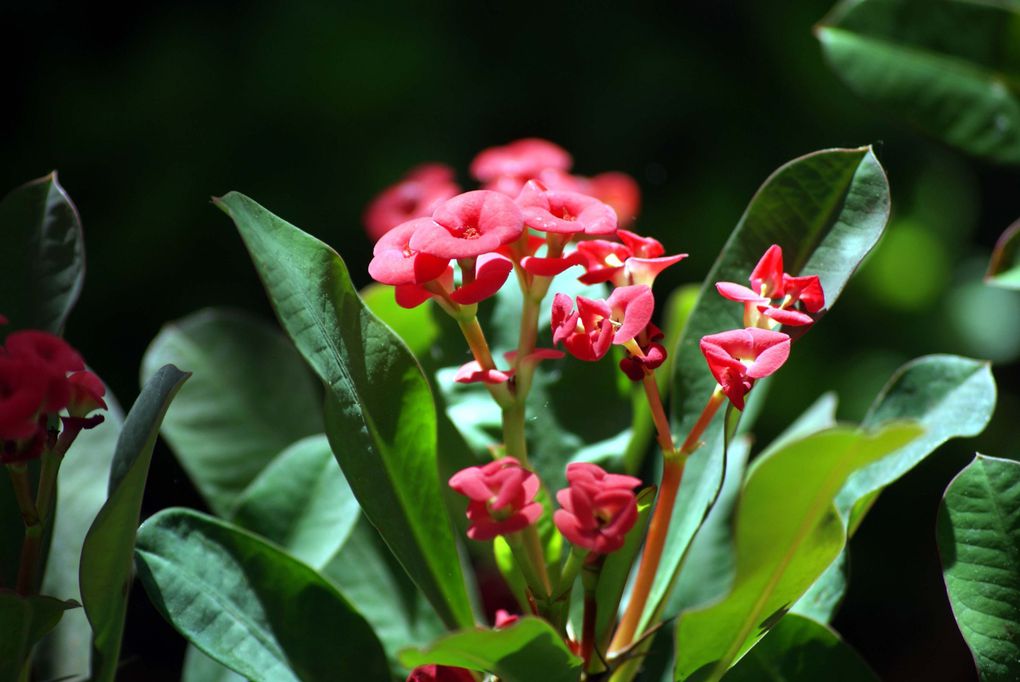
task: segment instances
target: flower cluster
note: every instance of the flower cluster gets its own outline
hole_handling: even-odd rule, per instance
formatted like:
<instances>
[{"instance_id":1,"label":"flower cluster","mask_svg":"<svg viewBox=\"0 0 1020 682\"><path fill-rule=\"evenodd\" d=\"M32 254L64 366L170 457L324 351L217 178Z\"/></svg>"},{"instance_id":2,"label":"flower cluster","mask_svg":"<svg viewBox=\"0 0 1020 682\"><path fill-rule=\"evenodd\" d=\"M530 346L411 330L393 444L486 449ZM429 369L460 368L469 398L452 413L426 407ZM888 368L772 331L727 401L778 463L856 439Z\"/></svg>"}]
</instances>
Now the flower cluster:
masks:
<instances>
[{"instance_id":1,"label":"flower cluster","mask_svg":"<svg viewBox=\"0 0 1020 682\"><path fill-rule=\"evenodd\" d=\"M717 282L716 289L727 299L745 304L744 328L706 336L701 339L700 346L711 372L724 393L737 409L743 409L746 397L756 380L771 375L784 364L789 355L791 340L788 335L776 330L783 325L804 327L814 323L814 316L824 308L824 295L818 275L796 277L785 273L781 247L773 244L761 258L749 277L751 288L731 282Z\"/></svg>"},{"instance_id":2,"label":"flower cluster","mask_svg":"<svg viewBox=\"0 0 1020 682\"><path fill-rule=\"evenodd\" d=\"M59 423L63 423L64 429L72 439L82 428L91 428L102 421L102 415L88 416L94 410L107 408L103 398L105 391L102 381L94 374L86 370L81 356L60 338L42 331L24 330L10 333L0 351L0 462L7 463L21 462L38 457L46 448L55 446ZM0 315L0 324L7 321Z\"/></svg>"},{"instance_id":3,"label":"flower cluster","mask_svg":"<svg viewBox=\"0 0 1020 682\"><path fill-rule=\"evenodd\" d=\"M622 547L626 535L637 520L636 496L633 489L642 483L635 477L608 473L593 463L573 463L568 465L566 473L569 486L555 494L561 508L554 513L554 524L572 545L596 555L608 554ZM536 474L524 468L515 458L506 457L482 466L466 468L455 474L449 481L450 487L470 500L466 514L471 523L467 535L474 540L489 540L499 535L506 536L521 531L537 522L542 513L542 506L535 499L541 484Z\"/></svg>"},{"instance_id":4,"label":"flower cluster","mask_svg":"<svg viewBox=\"0 0 1020 682\"><path fill-rule=\"evenodd\" d=\"M366 226L373 237L384 229L375 246L368 273L377 281L394 286L398 305L414 308L432 297L452 315L495 294L515 270L523 287L540 299L549 288L548 280L575 266L582 268L578 278L585 284L607 283L615 287L605 300L556 294L553 303L553 341L581 360L596 361L605 356L613 344L626 347L629 353L620 367L636 381L665 361L665 349L654 341L661 335L651 322L655 302L650 289L658 273L683 259L687 254L666 256L662 243L622 228L634 222L641 198L635 181L622 173L607 173L588 178L570 174L572 159L565 150L546 140L526 139L482 151L471 164L471 173L483 188L456 195L449 170L434 163L418 168L397 185L384 191L366 211ZM502 370L468 362L456 376L459 382L481 381L492 384L510 380L515 369ZM524 359L535 361L555 357L547 348L542 354Z\"/></svg>"}]
</instances>

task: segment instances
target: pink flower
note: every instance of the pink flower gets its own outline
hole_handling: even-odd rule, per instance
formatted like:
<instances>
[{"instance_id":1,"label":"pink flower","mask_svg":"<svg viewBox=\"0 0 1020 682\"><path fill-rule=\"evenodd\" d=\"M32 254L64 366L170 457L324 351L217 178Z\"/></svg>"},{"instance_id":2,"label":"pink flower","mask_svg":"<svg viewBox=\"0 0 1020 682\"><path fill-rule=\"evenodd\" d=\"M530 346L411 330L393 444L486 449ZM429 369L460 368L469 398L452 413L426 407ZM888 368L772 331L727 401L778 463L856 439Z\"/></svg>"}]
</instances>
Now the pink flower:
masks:
<instances>
[{"instance_id":1,"label":"pink flower","mask_svg":"<svg viewBox=\"0 0 1020 682\"><path fill-rule=\"evenodd\" d=\"M470 361L459 368L454 377L454 381L458 383L474 383L479 382L491 384L503 383L508 381L514 374L513 370L502 371L495 369L483 369L478 361Z\"/></svg>"},{"instance_id":2,"label":"pink flower","mask_svg":"<svg viewBox=\"0 0 1020 682\"><path fill-rule=\"evenodd\" d=\"M463 668L431 664L431 665L420 666L411 671L406 682L475 682L475 679L471 672Z\"/></svg>"},{"instance_id":3,"label":"pink flower","mask_svg":"<svg viewBox=\"0 0 1020 682\"><path fill-rule=\"evenodd\" d=\"M376 241L393 228L411 219L430 216L438 203L457 195L461 188L454 182L452 169L445 165L436 163L429 163L414 168L400 181L377 195L367 207L363 215L363 221L370 238Z\"/></svg>"},{"instance_id":4,"label":"pink flower","mask_svg":"<svg viewBox=\"0 0 1020 682\"><path fill-rule=\"evenodd\" d=\"M47 332L35 330L22 330L10 334L6 339L5 346L7 355L34 367L37 380L46 383L46 400L43 407L45 412L56 412L65 407L70 397L70 388L66 376L68 372L84 370L84 363L80 355L61 338Z\"/></svg>"},{"instance_id":5,"label":"pink flower","mask_svg":"<svg viewBox=\"0 0 1020 682\"><path fill-rule=\"evenodd\" d=\"M477 303L492 296L503 286L513 268L513 263L507 258L496 253L486 253L476 259L474 277L472 281L457 288L451 294L451 299L462 305Z\"/></svg>"},{"instance_id":6,"label":"pink flower","mask_svg":"<svg viewBox=\"0 0 1020 682\"><path fill-rule=\"evenodd\" d=\"M601 240L592 240L578 244L578 250L586 259L586 274L580 277L580 281L591 284L610 280L615 286L623 286L641 284L651 287L656 277L668 267L686 258L688 254L679 254L671 256L662 256L665 250L661 243L654 239L641 236L625 230L618 230L617 234L624 243L619 243Z\"/></svg>"},{"instance_id":7,"label":"pink flower","mask_svg":"<svg viewBox=\"0 0 1020 682\"><path fill-rule=\"evenodd\" d=\"M468 537L477 540L485 540L519 531L536 522L542 513L542 505L534 500L540 486L539 479L534 473L523 468L518 461L510 457L505 457L482 466L469 467L455 474L449 481L450 488L470 499L466 514L472 522L467 532Z\"/></svg>"},{"instance_id":8,"label":"pink flower","mask_svg":"<svg viewBox=\"0 0 1020 682\"><path fill-rule=\"evenodd\" d=\"M782 249L777 245L772 245L761 258L750 275L751 288L730 282L718 282L715 287L724 298L745 304L744 322L746 326L773 329L781 325L804 326L812 324L815 320L811 315L824 308L824 293L817 275L794 277L783 272ZM799 303L802 310L794 309Z\"/></svg>"},{"instance_id":9,"label":"pink flower","mask_svg":"<svg viewBox=\"0 0 1020 682\"><path fill-rule=\"evenodd\" d=\"M639 337L646 340L638 345L643 355L636 355L632 353L621 359L619 365L621 370L633 381L642 381L646 373L653 371L662 365L668 357L668 353L663 345L657 342L665 336L656 325L649 323L644 334Z\"/></svg>"},{"instance_id":10,"label":"pink flower","mask_svg":"<svg viewBox=\"0 0 1020 682\"><path fill-rule=\"evenodd\" d=\"M437 278L446 271L449 259L418 252L409 245L416 230L424 226L434 224L430 218L419 218L404 223L385 233L374 246L373 251L374 256L368 267L369 273L375 280L385 284L394 285L421 284Z\"/></svg>"},{"instance_id":11,"label":"pink flower","mask_svg":"<svg viewBox=\"0 0 1020 682\"><path fill-rule=\"evenodd\" d=\"M572 159L568 152L551 142L537 138L525 138L505 145L484 150L472 161L470 168L471 175L484 184L503 178L510 178L523 182L535 177L544 170L549 169L564 171L569 170L572 164Z\"/></svg>"},{"instance_id":12,"label":"pink flower","mask_svg":"<svg viewBox=\"0 0 1020 682\"><path fill-rule=\"evenodd\" d=\"M636 500L633 488L642 484L639 479L629 476L607 473L596 465L589 463L573 463L568 465L566 472L569 487L558 491L556 497L562 508L554 513L554 523L567 540L576 547L587 549L596 554L606 554L617 550L623 546L627 532L633 527L638 515Z\"/></svg>"},{"instance_id":13,"label":"pink flower","mask_svg":"<svg viewBox=\"0 0 1020 682\"><path fill-rule=\"evenodd\" d=\"M552 311L553 343L562 341L569 352L580 360L595 361L604 356L612 344L623 345L635 338L650 321L654 310L654 297L649 287L642 285L617 287L607 300L590 299L581 296L577 296L577 311L573 312L573 303L569 296L559 293L554 297Z\"/></svg>"},{"instance_id":14,"label":"pink flower","mask_svg":"<svg viewBox=\"0 0 1020 682\"><path fill-rule=\"evenodd\" d=\"M433 214L433 223L417 227L409 242L410 248L415 251L430 254L439 258L454 259L476 257L485 253L496 251L499 247L515 240L523 233L524 225L520 210L512 200L499 193L483 190L477 190L455 196L439 205Z\"/></svg>"},{"instance_id":15,"label":"pink flower","mask_svg":"<svg viewBox=\"0 0 1020 682\"><path fill-rule=\"evenodd\" d=\"M535 181L529 181L522 190L516 201L521 208L525 224L535 229L547 232L566 234L583 233L589 235L602 235L615 233L617 226L617 217L615 211L608 205L590 196L578 192L548 189Z\"/></svg>"},{"instance_id":16,"label":"pink flower","mask_svg":"<svg viewBox=\"0 0 1020 682\"><path fill-rule=\"evenodd\" d=\"M495 616L494 625L495 629L500 629L509 627L519 620L519 616L510 613L503 609L497 609Z\"/></svg>"},{"instance_id":17,"label":"pink flower","mask_svg":"<svg viewBox=\"0 0 1020 682\"><path fill-rule=\"evenodd\" d=\"M729 331L703 337L700 343L701 350L705 356L712 374L726 395L737 409L744 410L744 396L751 390L755 380L771 375L785 363L790 351L790 337L780 332L751 327L746 329Z\"/></svg>"},{"instance_id":18,"label":"pink flower","mask_svg":"<svg viewBox=\"0 0 1020 682\"><path fill-rule=\"evenodd\" d=\"M628 226L634 222L639 211L641 202L640 189L636 181L629 175L619 172L606 172L595 176L590 180L588 193L613 207L617 214L620 226Z\"/></svg>"}]
</instances>

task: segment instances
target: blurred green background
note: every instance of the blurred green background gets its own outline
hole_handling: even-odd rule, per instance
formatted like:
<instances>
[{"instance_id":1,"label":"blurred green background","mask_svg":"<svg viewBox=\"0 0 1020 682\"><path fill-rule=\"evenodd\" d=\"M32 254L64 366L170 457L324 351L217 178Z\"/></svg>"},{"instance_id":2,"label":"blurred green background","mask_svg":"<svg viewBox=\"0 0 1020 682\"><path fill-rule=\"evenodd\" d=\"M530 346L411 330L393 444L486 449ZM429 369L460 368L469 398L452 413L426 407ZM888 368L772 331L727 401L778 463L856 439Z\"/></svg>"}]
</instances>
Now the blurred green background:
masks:
<instances>
[{"instance_id":1,"label":"blurred green background","mask_svg":"<svg viewBox=\"0 0 1020 682\"><path fill-rule=\"evenodd\" d=\"M851 94L826 65L810 29L831 7L829 0L735 1L673 4L582 2L547 5L432 2L333 3L321 1L286 3L145 3L112 15L86 3L4 3L0 10L6 92L0 111L0 193L55 169L83 215L88 261L86 287L66 334L126 404L135 398L142 352L164 323L208 305L232 305L271 317L264 293L232 225L208 199L236 189L338 248L361 284L371 247L361 228L359 215L368 199L417 163L436 159L455 166L466 184L466 166L477 150L524 136L546 136L574 153L577 173L623 170L639 180L645 196L637 229L692 257L660 279L662 290L702 278L757 187L782 162L819 148L873 144L890 175L895 213L888 234L845 293L841 304L802 342L776 382L758 431L763 444L826 389L839 392L842 418L857 419L895 368L910 358L937 351L993 359L1000 392L998 413L982 438L946 446L883 495L852 544L853 582L836 627L887 680L968 680L977 678L949 610L934 544L934 514L945 485L976 451L1016 458L1020 407L1014 383L1020 351L1020 296L985 287L980 279L996 236L1017 217L1020 171L980 163L918 134ZM125 649L124 679L176 679L183 643L138 593L133 597ZM160 449L154 462L145 513L173 504L201 505L167 449Z\"/></svg>"}]
</instances>

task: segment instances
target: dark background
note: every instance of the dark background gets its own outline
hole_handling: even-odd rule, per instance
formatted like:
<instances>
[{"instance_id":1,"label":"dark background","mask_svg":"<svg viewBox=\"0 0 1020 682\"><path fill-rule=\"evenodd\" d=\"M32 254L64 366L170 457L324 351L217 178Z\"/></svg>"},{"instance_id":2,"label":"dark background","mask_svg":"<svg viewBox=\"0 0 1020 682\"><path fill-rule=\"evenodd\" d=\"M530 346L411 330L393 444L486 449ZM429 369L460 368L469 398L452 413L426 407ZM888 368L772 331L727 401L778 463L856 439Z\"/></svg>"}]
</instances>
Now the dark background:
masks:
<instances>
[{"instance_id":1,"label":"dark background","mask_svg":"<svg viewBox=\"0 0 1020 682\"><path fill-rule=\"evenodd\" d=\"M639 228L692 257L669 273L664 288L702 278L753 193L773 169L790 159L819 148L873 144L890 175L895 211L889 234L842 297L840 306L802 342L776 384L758 433L764 443L824 390L839 391L842 419L857 419L893 370L912 357L935 351L994 359L1001 393L997 415L981 439L947 445L883 495L852 543L853 575L848 599L834 625L887 680L975 680L970 657L951 619L935 548L933 518L944 486L978 449L995 456L1016 457L1018 402L1013 381L1020 344L1020 296L986 288L979 281L995 238L1017 215L1018 171L985 165L915 133L849 92L826 65L810 29L830 8L828 0L745 1L662 4L590 2L545 6L521 3L189 3L153 2L115 11L95 4L42 2L0 5L4 93L0 107L0 193L55 169L83 216L88 256L86 287L66 333L126 405L137 395L139 359L162 324L208 305L229 305L272 316L257 277L229 220L208 199L235 188L338 248L361 284L371 246L360 227L360 212L371 196L422 160L446 161L462 174L477 150L523 136L546 136L571 150L580 174L620 169L638 178L645 196ZM174 679L184 644L135 590L125 645L125 679ZM175 504L201 505L168 450L158 450L144 512Z\"/></svg>"}]
</instances>

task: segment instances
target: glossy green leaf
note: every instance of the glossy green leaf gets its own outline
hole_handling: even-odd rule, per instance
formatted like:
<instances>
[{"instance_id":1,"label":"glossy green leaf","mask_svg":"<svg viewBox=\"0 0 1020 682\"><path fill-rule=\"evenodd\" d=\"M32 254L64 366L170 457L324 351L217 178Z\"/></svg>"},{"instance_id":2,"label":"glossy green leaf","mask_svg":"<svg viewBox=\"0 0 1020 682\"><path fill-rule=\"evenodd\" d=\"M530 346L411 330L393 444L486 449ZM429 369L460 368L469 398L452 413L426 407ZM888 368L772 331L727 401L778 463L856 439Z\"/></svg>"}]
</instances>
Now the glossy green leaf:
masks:
<instances>
[{"instance_id":1,"label":"glossy green leaf","mask_svg":"<svg viewBox=\"0 0 1020 682\"><path fill-rule=\"evenodd\" d=\"M131 581L132 556L144 492L153 450L162 420L173 398L189 375L168 364L159 370L147 383L126 417L118 439L110 473L108 496L86 535L82 549L80 571L80 590L85 611L93 630L93 681L100 682L112 681L116 673Z\"/></svg>"},{"instance_id":2,"label":"glossy green leaf","mask_svg":"<svg viewBox=\"0 0 1020 682\"><path fill-rule=\"evenodd\" d=\"M460 667L494 674L503 682L535 682L538 670L542 682L577 682L581 669L581 660L569 651L561 638L547 622L534 617L524 617L510 627L499 629L478 629L459 631L446 636L424 649L404 651L400 657L405 665L412 668L421 665L434 664Z\"/></svg>"},{"instance_id":3,"label":"glossy green leaf","mask_svg":"<svg viewBox=\"0 0 1020 682\"><path fill-rule=\"evenodd\" d=\"M402 308L395 302L394 287L374 282L362 289L359 293L366 307L381 321L390 327L391 331L401 338L416 357L422 360L439 336L440 330L429 306L424 305L411 309Z\"/></svg>"},{"instance_id":4,"label":"glossy green leaf","mask_svg":"<svg viewBox=\"0 0 1020 682\"><path fill-rule=\"evenodd\" d=\"M707 277L698 300L675 349L672 410L675 431L682 439L697 420L716 384L698 347L704 335L742 327L743 306L720 297L714 286L719 280L746 283L752 269L771 244L782 246L786 271L792 274L818 274L825 292L826 308L832 308L853 272L882 235L889 213L889 192L885 174L870 148L820 151L791 161L773 173L756 193ZM718 492L724 469L721 417L717 417L704 434L705 445L690 460L678 495L663 560L643 619L647 622L661 606L688 546ZM761 385L750 395L753 401Z\"/></svg>"},{"instance_id":5,"label":"glossy green leaf","mask_svg":"<svg viewBox=\"0 0 1020 682\"><path fill-rule=\"evenodd\" d=\"M109 408L104 412L105 420L98 427L81 432L64 458L58 474L57 499L52 536L41 593L81 601L79 585L80 558L86 533L107 498L109 474L124 417L118 404L108 392L105 399ZM42 679L55 679L67 676L88 674L91 650L92 631L83 609L75 609L65 613L55 628L39 643L34 661L36 673Z\"/></svg>"},{"instance_id":6,"label":"glossy green leaf","mask_svg":"<svg viewBox=\"0 0 1020 682\"><path fill-rule=\"evenodd\" d=\"M36 643L56 625L65 611L79 606L76 601L63 601L47 596L23 596L7 590L0 590L0 672L0 682L17 682L28 677L22 678L21 674L24 664Z\"/></svg>"},{"instance_id":7,"label":"glossy green leaf","mask_svg":"<svg viewBox=\"0 0 1020 682\"><path fill-rule=\"evenodd\" d=\"M243 195L231 193L216 202L236 223L282 323L300 351L327 388L326 405L327 435L348 481L364 511L404 567L449 626L468 625L473 619L452 531L442 502L436 455L436 416L431 392L420 367L405 345L362 304L341 258L325 244L275 216Z\"/></svg>"},{"instance_id":8,"label":"glossy green leaf","mask_svg":"<svg viewBox=\"0 0 1020 682\"><path fill-rule=\"evenodd\" d=\"M974 436L982 432L991 418L996 402L996 387L989 362L950 355L930 355L913 360L899 369L880 393L861 422L864 428L874 428L887 421L902 419L914 420L925 428L924 434L896 453L853 474L837 497L837 507L845 518L849 518L848 527L852 535L874 500L876 493L902 476L949 439Z\"/></svg>"},{"instance_id":9,"label":"glossy green leaf","mask_svg":"<svg viewBox=\"0 0 1020 682\"><path fill-rule=\"evenodd\" d=\"M689 551L681 567L680 574L661 617L667 619L672 618L682 612L723 598L732 585L736 568L733 536L735 508L743 480L751 445L749 437L739 437L727 451L725 476L718 498L691 543Z\"/></svg>"},{"instance_id":10,"label":"glossy green leaf","mask_svg":"<svg viewBox=\"0 0 1020 682\"><path fill-rule=\"evenodd\" d=\"M390 679L384 652L368 624L322 575L268 543L226 522L186 509L168 509L148 519L139 530L136 552L139 576L153 604L181 634L210 657L251 680L271 682L309 682L346 679L353 673L365 680Z\"/></svg>"},{"instance_id":11,"label":"glossy green leaf","mask_svg":"<svg viewBox=\"0 0 1020 682\"><path fill-rule=\"evenodd\" d=\"M10 192L0 203L0 232L7 255L0 280L0 310L10 321L0 329L0 341L10 332L19 329L41 329L60 335L71 309L79 296L83 284L85 259L81 222L75 207L53 172L45 177L34 180Z\"/></svg>"},{"instance_id":12,"label":"glossy green leaf","mask_svg":"<svg viewBox=\"0 0 1020 682\"><path fill-rule=\"evenodd\" d=\"M181 682L246 682L245 678L211 658L192 644L188 645L185 656L181 678Z\"/></svg>"},{"instance_id":13,"label":"glossy green leaf","mask_svg":"<svg viewBox=\"0 0 1020 682\"><path fill-rule=\"evenodd\" d=\"M737 565L733 588L722 601L701 609L686 612L678 618L676 679L719 680L790 608L838 555L845 542L845 529L833 503L837 492L852 472L899 449L921 434L921 428L910 424L892 424L872 434L840 426L792 442L753 464L738 504L735 536Z\"/></svg>"},{"instance_id":14,"label":"glossy green leaf","mask_svg":"<svg viewBox=\"0 0 1020 682\"><path fill-rule=\"evenodd\" d=\"M305 563L319 569L336 555L360 517L360 509L332 453L326 436L318 435L301 440L285 450L269 464L238 498L232 521L274 542Z\"/></svg>"},{"instance_id":15,"label":"glossy green leaf","mask_svg":"<svg viewBox=\"0 0 1020 682\"><path fill-rule=\"evenodd\" d=\"M1020 50L1017 46L1020 33L1020 5L1014 0L991 1L971 0L851 0L841 3L815 30L830 65L853 91L913 125L965 151L997 162L1020 163Z\"/></svg>"},{"instance_id":16,"label":"glossy green leaf","mask_svg":"<svg viewBox=\"0 0 1020 682\"><path fill-rule=\"evenodd\" d=\"M985 283L1002 288L1016 290L1020 289L1020 247L1020 220L1010 226L1000 237L995 246L985 278Z\"/></svg>"},{"instance_id":17,"label":"glossy green leaf","mask_svg":"<svg viewBox=\"0 0 1020 682\"><path fill-rule=\"evenodd\" d=\"M409 578L365 517L359 514L359 520L341 549L321 571L369 623L382 644L394 672L406 674L397 658L398 652L408 647L431 641L441 635L446 629L428 601Z\"/></svg>"},{"instance_id":18,"label":"glossy green leaf","mask_svg":"<svg viewBox=\"0 0 1020 682\"><path fill-rule=\"evenodd\" d=\"M604 651L613 627L617 621L618 610L634 563L645 537L655 496L654 486L641 491L637 496L638 518L631 530L627 534L624 545L618 550L607 555L600 572L596 590L596 642L600 642L600 650Z\"/></svg>"},{"instance_id":19,"label":"glossy green leaf","mask_svg":"<svg viewBox=\"0 0 1020 682\"><path fill-rule=\"evenodd\" d=\"M149 346L142 363L143 381L169 362L194 373L194 378L184 386L163 426L163 433L185 470L214 512L228 518L237 498L274 456L300 438L322 432L320 391L290 342L272 326L236 310L206 309L165 326Z\"/></svg>"},{"instance_id":20,"label":"glossy green leaf","mask_svg":"<svg viewBox=\"0 0 1020 682\"><path fill-rule=\"evenodd\" d=\"M879 678L856 652L831 629L825 625L800 615L788 614L726 675L727 682L815 682L822 680L829 682L879 682Z\"/></svg>"},{"instance_id":21,"label":"glossy green leaf","mask_svg":"<svg viewBox=\"0 0 1020 682\"><path fill-rule=\"evenodd\" d=\"M836 425L836 411L838 403L837 397L834 393L830 392L822 395L803 413L778 436L769 445L761 454L764 456L783 447L791 442L825 429Z\"/></svg>"},{"instance_id":22,"label":"glossy green leaf","mask_svg":"<svg viewBox=\"0 0 1020 682\"><path fill-rule=\"evenodd\" d=\"M983 682L1003 682L1020 679L1020 536L1020 462L978 455L948 486L938 513L936 533L946 586L957 623L974 657Z\"/></svg>"}]
</instances>

